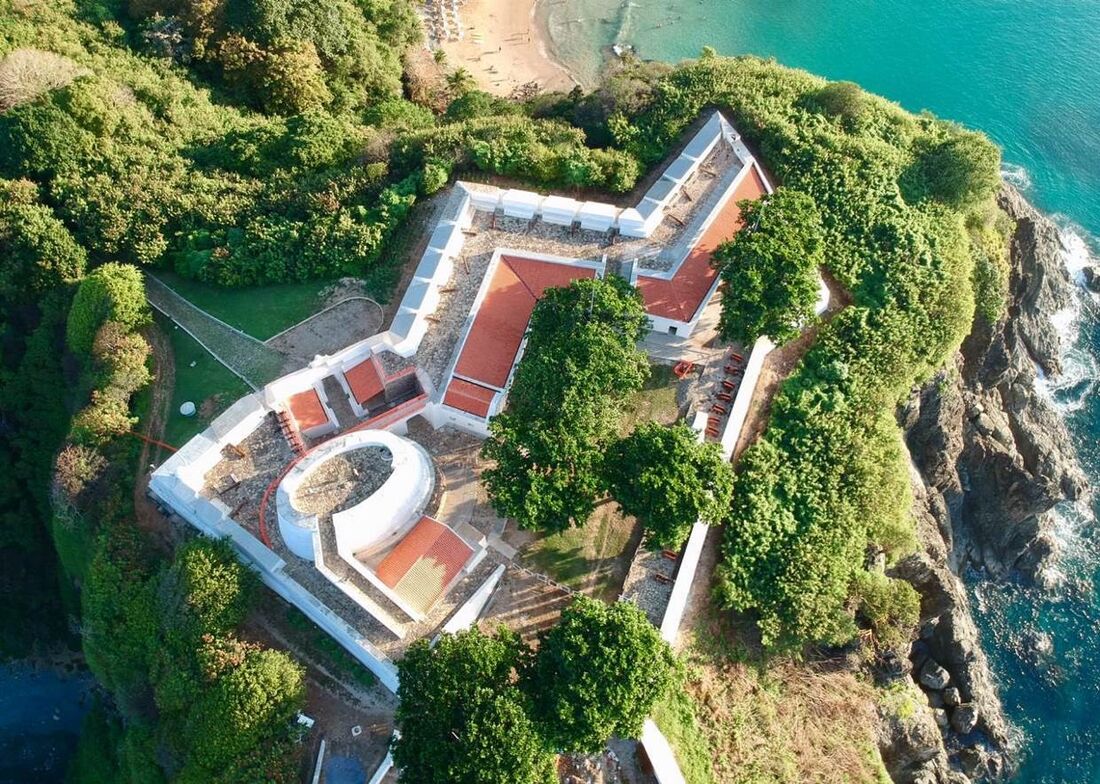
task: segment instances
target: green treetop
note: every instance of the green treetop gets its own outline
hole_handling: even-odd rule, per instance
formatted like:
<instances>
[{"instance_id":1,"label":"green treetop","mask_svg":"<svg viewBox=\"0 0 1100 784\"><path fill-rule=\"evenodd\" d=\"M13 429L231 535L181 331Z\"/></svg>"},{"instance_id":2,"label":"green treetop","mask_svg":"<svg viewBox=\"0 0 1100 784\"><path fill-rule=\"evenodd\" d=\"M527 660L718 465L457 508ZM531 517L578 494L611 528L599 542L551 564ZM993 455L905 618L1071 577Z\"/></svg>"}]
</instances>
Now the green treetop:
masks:
<instances>
[{"instance_id":1,"label":"green treetop","mask_svg":"<svg viewBox=\"0 0 1100 784\"><path fill-rule=\"evenodd\" d=\"M719 445L699 442L691 429L683 424L668 427L652 422L642 424L631 434L612 446L607 457L607 471L610 490L625 514L636 516L644 526L650 543L658 547L677 548L682 544L697 521L716 523L728 513L733 491L733 472L730 463L724 460Z\"/></svg>"},{"instance_id":2,"label":"green treetop","mask_svg":"<svg viewBox=\"0 0 1100 784\"><path fill-rule=\"evenodd\" d=\"M515 672L524 654L524 647L516 635L503 631L489 637L475 628L455 635L443 634L434 647L423 638L412 645L398 665L400 682L396 723L400 734L392 749L402 784L432 784L443 781L455 784L491 784L499 781L520 784L548 784L553 781L553 757L546 751L528 715L526 699L515 685Z\"/></svg>"},{"instance_id":3,"label":"green treetop","mask_svg":"<svg viewBox=\"0 0 1100 784\"><path fill-rule=\"evenodd\" d=\"M559 622L542 639L526 685L531 695L537 720L547 742L560 751L594 753L600 751L612 736L637 738L655 702L671 687L675 674L675 660L671 650L641 610L633 603L619 602L610 605L581 596L564 611Z\"/></svg>"},{"instance_id":4,"label":"green treetop","mask_svg":"<svg viewBox=\"0 0 1100 784\"><path fill-rule=\"evenodd\" d=\"M497 512L513 518L523 527L555 531L585 523L603 489L602 463L604 451L616 436L622 401L642 384L649 370L645 356L636 346L647 326L638 291L620 278L577 280L567 287L547 290L533 311L527 345L510 392L508 411L492 419L482 454L496 464L481 475Z\"/></svg>"},{"instance_id":5,"label":"green treetop","mask_svg":"<svg viewBox=\"0 0 1100 784\"><path fill-rule=\"evenodd\" d=\"M779 344L796 337L801 326L813 317L818 294L817 270L823 264L823 228L815 200L807 194L780 187L767 198L739 203L745 227L715 251L713 259L725 284L719 330L724 338L749 344L765 334Z\"/></svg>"}]
</instances>

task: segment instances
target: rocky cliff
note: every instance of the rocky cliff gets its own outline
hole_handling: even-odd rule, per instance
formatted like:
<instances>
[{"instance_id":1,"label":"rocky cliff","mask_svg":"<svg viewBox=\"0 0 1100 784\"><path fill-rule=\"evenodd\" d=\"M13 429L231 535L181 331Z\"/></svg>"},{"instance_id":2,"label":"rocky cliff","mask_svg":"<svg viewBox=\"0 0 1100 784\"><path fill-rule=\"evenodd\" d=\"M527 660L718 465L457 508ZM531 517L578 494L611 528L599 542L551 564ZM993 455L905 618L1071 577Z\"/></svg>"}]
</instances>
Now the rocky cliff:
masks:
<instances>
[{"instance_id":1,"label":"rocky cliff","mask_svg":"<svg viewBox=\"0 0 1100 784\"><path fill-rule=\"evenodd\" d=\"M1087 488L1063 422L1036 390L1036 376L1060 373L1061 344L1050 316L1072 304L1074 292L1062 259L1062 244L1056 227L1007 184L997 198L1001 207L1016 223L1012 241L1009 303L1006 315L997 325L978 324L950 365L912 398L899 414L912 459L912 480L918 531L923 550L899 562L893 573L911 582L922 596L922 627L907 662L899 662L897 670L907 670L928 700L903 720L891 715L883 727L883 755L897 782L975 782L1001 777L1011 769L1012 739L959 576L971 572L981 579L1018 579L1046 583L1056 546L1050 511L1060 501L1078 499Z\"/></svg>"}]
</instances>

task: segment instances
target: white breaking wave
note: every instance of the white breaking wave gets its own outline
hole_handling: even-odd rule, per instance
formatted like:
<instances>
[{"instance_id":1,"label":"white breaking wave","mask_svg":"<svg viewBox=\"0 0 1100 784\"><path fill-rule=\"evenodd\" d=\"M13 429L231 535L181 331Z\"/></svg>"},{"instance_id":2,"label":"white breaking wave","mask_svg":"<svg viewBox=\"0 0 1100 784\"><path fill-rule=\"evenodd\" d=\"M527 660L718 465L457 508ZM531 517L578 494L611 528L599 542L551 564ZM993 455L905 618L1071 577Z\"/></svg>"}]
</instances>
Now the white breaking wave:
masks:
<instances>
[{"instance_id":1,"label":"white breaking wave","mask_svg":"<svg viewBox=\"0 0 1100 784\"><path fill-rule=\"evenodd\" d=\"M1004 179L1022 191L1029 191L1033 185L1029 174L1023 166L1006 162L1002 162L1001 174Z\"/></svg>"},{"instance_id":2,"label":"white breaking wave","mask_svg":"<svg viewBox=\"0 0 1100 784\"><path fill-rule=\"evenodd\" d=\"M1040 371L1035 386L1057 410L1066 415L1081 409L1100 383L1100 361L1080 335L1081 318L1087 313L1095 318L1100 312L1100 296L1085 287L1084 268L1096 263L1083 230L1063 215L1053 215L1052 219L1058 228L1062 245L1061 257L1068 273L1075 284L1073 304L1049 316L1062 341L1063 349L1062 363L1063 371L1056 379L1047 378Z\"/></svg>"}]
</instances>

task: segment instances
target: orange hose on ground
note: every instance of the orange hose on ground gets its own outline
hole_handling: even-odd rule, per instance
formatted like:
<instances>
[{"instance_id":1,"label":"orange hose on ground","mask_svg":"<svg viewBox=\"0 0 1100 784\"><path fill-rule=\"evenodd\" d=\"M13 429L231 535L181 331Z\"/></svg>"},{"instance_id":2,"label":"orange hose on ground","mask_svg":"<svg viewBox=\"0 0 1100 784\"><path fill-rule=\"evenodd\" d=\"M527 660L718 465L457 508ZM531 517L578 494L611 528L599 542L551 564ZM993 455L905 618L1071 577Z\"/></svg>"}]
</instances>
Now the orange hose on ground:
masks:
<instances>
[{"instance_id":1,"label":"orange hose on ground","mask_svg":"<svg viewBox=\"0 0 1100 784\"><path fill-rule=\"evenodd\" d=\"M166 449L173 452L178 451L177 448L164 442L148 437L135 431L129 431L131 435L132 435L147 443Z\"/></svg>"}]
</instances>

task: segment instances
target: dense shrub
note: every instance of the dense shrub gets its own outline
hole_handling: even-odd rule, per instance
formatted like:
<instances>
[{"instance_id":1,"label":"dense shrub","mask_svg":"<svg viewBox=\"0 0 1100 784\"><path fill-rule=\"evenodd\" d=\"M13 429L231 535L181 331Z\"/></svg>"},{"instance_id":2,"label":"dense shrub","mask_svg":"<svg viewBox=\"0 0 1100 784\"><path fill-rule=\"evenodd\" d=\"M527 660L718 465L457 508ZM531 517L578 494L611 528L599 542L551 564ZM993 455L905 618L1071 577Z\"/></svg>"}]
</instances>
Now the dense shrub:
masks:
<instances>
[{"instance_id":1,"label":"dense shrub","mask_svg":"<svg viewBox=\"0 0 1100 784\"><path fill-rule=\"evenodd\" d=\"M114 263L108 263L96 269L81 282L74 298L69 315L66 334L69 347L79 354L90 354L96 334L103 323L109 320L117 323L123 330L132 330L149 322L149 311L145 296L141 272L132 266Z\"/></svg>"},{"instance_id":2,"label":"dense shrub","mask_svg":"<svg viewBox=\"0 0 1100 784\"><path fill-rule=\"evenodd\" d=\"M252 0L178 3L171 0L140 0L130 3L130 13L143 22L150 49L156 53L201 62L232 85L244 99L268 112L288 114L330 103L339 109L364 107L374 100L400 94L401 52L421 34L412 7L406 0L372 0L368 2L285 0Z\"/></svg>"}]
</instances>

